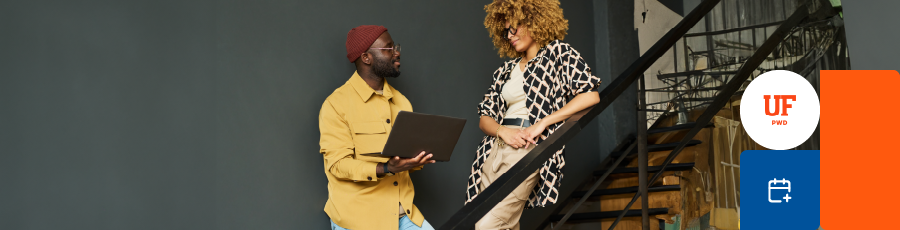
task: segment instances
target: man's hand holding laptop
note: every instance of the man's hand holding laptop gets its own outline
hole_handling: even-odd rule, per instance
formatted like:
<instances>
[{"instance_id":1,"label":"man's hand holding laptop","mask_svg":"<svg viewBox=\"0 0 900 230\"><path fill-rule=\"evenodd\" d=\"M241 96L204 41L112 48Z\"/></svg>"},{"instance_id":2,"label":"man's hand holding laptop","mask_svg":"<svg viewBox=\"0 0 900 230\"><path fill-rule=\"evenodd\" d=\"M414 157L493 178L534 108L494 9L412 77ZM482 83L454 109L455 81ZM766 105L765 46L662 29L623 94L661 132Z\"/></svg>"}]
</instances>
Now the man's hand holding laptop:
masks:
<instances>
[{"instance_id":1,"label":"man's hand holding laptop","mask_svg":"<svg viewBox=\"0 0 900 230\"><path fill-rule=\"evenodd\" d=\"M387 163L387 168L390 173L396 173L405 171L428 164L435 163L435 160L431 160L432 154L423 151L415 157L411 158L402 158L398 156L391 157L391 158ZM385 173L383 167L377 167L377 174L381 175Z\"/></svg>"}]
</instances>

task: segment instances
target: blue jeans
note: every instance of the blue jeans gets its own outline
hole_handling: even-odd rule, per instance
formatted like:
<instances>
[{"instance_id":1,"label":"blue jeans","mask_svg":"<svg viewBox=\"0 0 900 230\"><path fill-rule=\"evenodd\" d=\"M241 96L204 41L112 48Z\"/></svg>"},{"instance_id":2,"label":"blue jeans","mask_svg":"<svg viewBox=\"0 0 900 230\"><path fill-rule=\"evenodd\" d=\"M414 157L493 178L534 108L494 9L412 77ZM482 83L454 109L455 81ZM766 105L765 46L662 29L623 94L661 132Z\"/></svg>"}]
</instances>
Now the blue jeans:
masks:
<instances>
[{"instance_id":1,"label":"blue jeans","mask_svg":"<svg viewBox=\"0 0 900 230\"><path fill-rule=\"evenodd\" d=\"M398 230L434 230L434 229L425 219L423 222L422 227L420 227L414 224L408 217L409 216L405 216L400 219L399 223ZM331 229L334 230L348 230L337 225L332 221L330 219L331 225Z\"/></svg>"}]
</instances>

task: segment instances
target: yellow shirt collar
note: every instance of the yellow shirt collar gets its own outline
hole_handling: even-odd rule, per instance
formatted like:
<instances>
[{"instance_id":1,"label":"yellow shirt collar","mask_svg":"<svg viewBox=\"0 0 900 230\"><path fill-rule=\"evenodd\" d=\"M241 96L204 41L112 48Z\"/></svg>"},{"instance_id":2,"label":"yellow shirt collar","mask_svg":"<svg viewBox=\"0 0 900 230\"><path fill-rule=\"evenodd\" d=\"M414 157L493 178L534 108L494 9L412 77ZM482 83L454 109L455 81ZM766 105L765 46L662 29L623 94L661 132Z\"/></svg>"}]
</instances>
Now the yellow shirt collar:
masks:
<instances>
[{"instance_id":1,"label":"yellow shirt collar","mask_svg":"<svg viewBox=\"0 0 900 230\"><path fill-rule=\"evenodd\" d=\"M361 99L366 103L372 96L376 94L375 90L370 87L365 80L363 80L361 76L355 71L353 75L349 81L351 85L359 95ZM389 100L392 98L392 87L388 84L386 78L384 82L382 96Z\"/></svg>"}]
</instances>

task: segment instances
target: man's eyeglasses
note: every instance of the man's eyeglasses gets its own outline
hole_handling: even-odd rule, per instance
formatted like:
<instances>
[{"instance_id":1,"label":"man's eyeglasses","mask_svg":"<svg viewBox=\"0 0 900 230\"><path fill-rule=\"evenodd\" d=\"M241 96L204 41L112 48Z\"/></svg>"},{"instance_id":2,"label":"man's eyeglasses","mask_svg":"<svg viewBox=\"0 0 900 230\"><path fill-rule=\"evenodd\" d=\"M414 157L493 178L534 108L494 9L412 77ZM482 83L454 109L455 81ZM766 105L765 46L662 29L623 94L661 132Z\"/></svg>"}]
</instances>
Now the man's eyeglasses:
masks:
<instances>
[{"instance_id":1,"label":"man's eyeglasses","mask_svg":"<svg viewBox=\"0 0 900 230\"><path fill-rule=\"evenodd\" d=\"M368 48L371 49L376 49L383 50L388 49L392 50L392 55L396 55L400 53L401 52L401 48L399 44L397 43L391 48Z\"/></svg>"},{"instance_id":2,"label":"man's eyeglasses","mask_svg":"<svg viewBox=\"0 0 900 230\"><path fill-rule=\"evenodd\" d=\"M503 30L505 36L503 38L507 40L509 40L509 35L515 35L517 32L517 28L513 28L511 24L510 26L504 29Z\"/></svg>"}]
</instances>

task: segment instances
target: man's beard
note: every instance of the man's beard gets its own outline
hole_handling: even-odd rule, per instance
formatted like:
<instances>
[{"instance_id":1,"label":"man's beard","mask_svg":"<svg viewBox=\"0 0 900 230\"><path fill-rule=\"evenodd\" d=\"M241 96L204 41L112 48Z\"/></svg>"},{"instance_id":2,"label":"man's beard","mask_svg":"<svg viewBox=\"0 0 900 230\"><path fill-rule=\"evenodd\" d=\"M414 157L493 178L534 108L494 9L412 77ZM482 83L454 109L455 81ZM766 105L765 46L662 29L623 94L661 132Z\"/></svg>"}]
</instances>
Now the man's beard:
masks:
<instances>
[{"instance_id":1,"label":"man's beard","mask_svg":"<svg viewBox=\"0 0 900 230\"><path fill-rule=\"evenodd\" d=\"M401 72L399 70L395 69L393 64L394 60L389 59L385 62L384 59L376 58L373 64L373 70L374 74L380 77L385 78L398 78Z\"/></svg>"}]
</instances>

